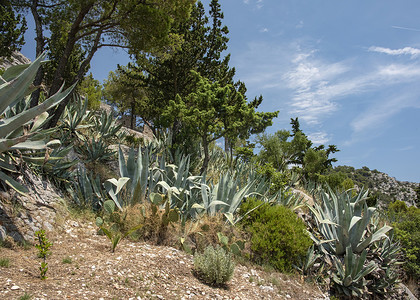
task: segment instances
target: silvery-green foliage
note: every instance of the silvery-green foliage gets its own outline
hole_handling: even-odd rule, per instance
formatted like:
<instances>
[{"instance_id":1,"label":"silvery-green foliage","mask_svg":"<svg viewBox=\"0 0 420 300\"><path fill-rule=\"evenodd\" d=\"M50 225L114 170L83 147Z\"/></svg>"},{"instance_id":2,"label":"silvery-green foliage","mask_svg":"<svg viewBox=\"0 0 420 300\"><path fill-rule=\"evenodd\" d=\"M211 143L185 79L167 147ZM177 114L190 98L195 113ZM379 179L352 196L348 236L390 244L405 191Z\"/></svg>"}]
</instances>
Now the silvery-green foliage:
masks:
<instances>
[{"instance_id":1,"label":"silvery-green foliage","mask_svg":"<svg viewBox=\"0 0 420 300\"><path fill-rule=\"evenodd\" d=\"M168 198L171 208L178 208L182 218L184 219L195 216L195 211L192 207L198 200L201 176L192 176L189 171L190 161L190 157L179 154L176 160L179 164L167 164L163 155L159 161L159 168L155 171L160 174L159 178L161 179L157 184L158 190L168 195Z\"/></svg>"},{"instance_id":2,"label":"silvery-green foliage","mask_svg":"<svg viewBox=\"0 0 420 300\"><path fill-rule=\"evenodd\" d=\"M194 204L193 207L199 211L203 211L209 215L212 216L218 213L223 213L231 223L235 223L238 221L234 219L234 215L243 200L247 197L255 194L254 189L256 184L255 180L246 183L242 186L239 178L235 176L229 171L220 176L218 183L207 185L204 176L201 186L201 203Z\"/></svg>"},{"instance_id":3,"label":"silvery-green foliage","mask_svg":"<svg viewBox=\"0 0 420 300\"><path fill-rule=\"evenodd\" d=\"M62 93L62 89L38 105L31 108L27 105L29 101L30 93L34 90L31 86L39 67L46 55L42 54L32 63L28 65L13 66L7 69L0 78L0 158L1 168L10 172L15 171L14 165L8 162L7 155L11 150L41 150L53 144L57 144L55 141L49 142L48 135L52 130L41 130L42 126L48 117L47 110L57 105L71 93L73 86ZM20 193L24 193L28 190L5 173L0 170L0 180Z\"/></svg>"},{"instance_id":4,"label":"silvery-green foliage","mask_svg":"<svg viewBox=\"0 0 420 300\"><path fill-rule=\"evenodd\" d=\"M121 124L117 124L116 120L113 115L112 113L113 112L109 113L103 111L99 116L95 116L93 119L94 126L94 130L96 133L98 138L101 139L108 139L119 136L117 137L121 139L124 138L119 134L118 134L122 126L122 122Z\"/></svg>"},{"instance_id":5,"label":"silvery-green foliage","mask_svg":"<svg viewBox=\"0 0 420 300\"><path fill-rule=\"evenodd\" d=\"M199 252L194 255L194 269L197 274L202 280L208 284L217 286L223 284L227 282L232 278L235 266L232 258L230 253L226 253L226 251L222 248L218 246L215 250L212 246L208 246L201 255Z\"/></svg>"},{"instance_id":6,"label":"silvery-green foliage","mask_svg":"<svg viewBox=\"0 0 420 300\"><path fill-rule=\"evenodd\" d=\"M268 198L268 202L272 202L278 204L278 205L282 205L294 211L304 206L305 206L305 201L304 197L293 192L291 187L288 187L284 190L280 190L275 194L273 196L269 196Z\"/></svg>"},{"instance_id":7,"label":"silvery-green foliage","mask_svg":"<svg viewBox=\"0 0 420 300\"><path fill-rule=\"evenodd\" d=\"M61 139L63 143L68 143L76 138L82 141L87 140L81 131L82 130L89 128L93 126L93 123L91 122L93 114L87 110L87 101L78 95L74 93L72 101L65 107L63 114L60 119L60 128L62 132L62 136Z\"/></svg>"},{"instance_id":8,"label":"silvery-green foliage","mask_svg":"<svg viewBox=\"0 0 420 300\"><path fill-rule=\"evenodd\" d=\"M401 260L401 247L399 243L394 241L394 234L392 230L388 238L383 240L375 245L372 252L375 258L375 261L378 266L376 272L372 273L372 284L370 285L371 289L375 291L375 293L385 295L389 294L393 287L396 283L400 282L400 275L398 271L398 266L404 264Z\"/></svg>"},{"instance_id":9,"label":"silvery-green foliage","mask_svg":"<svg viewBox=\"0 0 420 300\"><path fill-rule=\"evenodd\" d=\"M73 187L68 189L68 191L74 200L79 206L92 208L95 210L99 210L103 205L103 204L108 198L106 194L101 185L99 175L94 178L90 175L86 173L84 169L79 168L75 180Z\"/></svg>"},{"instance_id":10,"label":"silvery-green foliage","mask_svg":"<svg viewBox=\"0 0 420 300\"><path fill-rule=\"evenodd\" d=\"M60 147L56 148L51 151L51 149L43 149L36 152L32 151L26 154L25 152L22 156L22 159L27 163L31 164L31 168L37 173L47 176L56 186L60 186L67 190L73 183L74 179L74 175L72 169L78 162L77 160L72 160L66 159L66 157L72 149L73 145L70 145L66 147Z\"/></svg>"},{"instance_id":11,"label":"silvery-green foliage","mask_svg":"<svg viewBox=\"0 0 420 300\"><path fill-rule=\"evenodd\" d=\"M334 264L337 271L332 273L332 278L335 285L340 294L343 294L349 297L361 297L368 292L366 276L375 270L376 266L375 262L371 261L366 264L367 251L363 250L360 256L353 253L350 245L346 249L346 253L343 260L333 255Z\"/></svg>"},{"instance_id":12,"label":"silvery-green foliage","mask_svg":"<svg viewBox=\"0 0 420 300\"><path fill-rule=\"evenodd\" d=\"M361 191L355 195L351 190L341 193L335 193L330 190L319 192L319 203L315 203L314 207L310 207L318 227L316 232L312 232L311 236L320 251L324 254L321 259L330 266L331 258L334 263L330 271L337 291L349 297L361 297L367 292L375 295L388 293L392 289L398 278L396 271L398 261L399 245L392 241L392 235L386 236L392 228L379 222L375 207L368 207L366 202L367 191Z\"/></svg>"},{"instance_id":13,"label":"silvery-green foliage","mask_svg":"<svg viewBox=\"0 0 420 300\"><path fill-rule=\"evenodd\" d=\"M305 275L309 275L315 264L321 257L321 254L317 252L313 244L307 251L307 252L306 256L302 259L301 259L297 265L294 265L295 268L303 274Z\"/></svg>"},{"instance_id":14,"label":"silvery-green foliage","mask_svg":"<svg viewBox=\"0 0 420 300\"><path fill-rule=\"evenodd\" d=\"M104 140L92 138L91 140L87 140L82 143L78 148L78 151L83 155L85 160L88 162L103 162L109 160L114 156L115 152L114 150L109 149L107 144Z\"/></svg>"},{"instance_id":15,"label":"silvery-green foliage","mask_svg":"<svg viewBox=\"0 0 420 300\"><path fill-rule=\"evenodd\" d=\"M130 150L126 161L123 152L120 146L118 156L120 177L118 180L115 178L107 180L104 185L109 195L119 209L126 205L131 205L143 201L150 193L154 191L157 181L155 174L159 175L152 169L150 159L152 152L153 146L150 145L145 148L143 154L141 146L139 146L136 159L133 147Z\"/></svg>"},{"instance_id":16,"label":"silvery-green foliage","mask_svg":"<svg viewBox=\"0 0 420 300\"><path fill-rule=\"evenodd\" d=\"M314 235L312 237L316 244L326 253L338 255L344 255L348 246L351 246L352 252L356 253L360 253L372 244L387 237L386 233L393 228L389 226L385 225L379 228L372 223L375 219L373 218L376 208L367 206L366 200L368 193L367 191L361 191L354 196L351 190L341 193L335 193L330 190L320 192L320 204L315 203L314 207L308 206L312 212L315 218L321 238Z\"/></svg>"}]
</instances>

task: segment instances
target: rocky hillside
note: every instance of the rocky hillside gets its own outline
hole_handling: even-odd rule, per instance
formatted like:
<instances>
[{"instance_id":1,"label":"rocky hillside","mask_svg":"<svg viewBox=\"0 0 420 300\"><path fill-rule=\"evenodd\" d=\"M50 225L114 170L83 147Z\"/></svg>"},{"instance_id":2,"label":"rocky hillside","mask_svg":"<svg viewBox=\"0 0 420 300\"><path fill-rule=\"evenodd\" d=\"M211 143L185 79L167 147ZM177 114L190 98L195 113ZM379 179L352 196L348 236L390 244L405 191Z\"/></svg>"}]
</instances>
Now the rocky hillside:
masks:
<instances>
[{"instance_id":1,"label":"rocky hillside","mask_svg":"<svg viewBox=\"0 0 420 300\"><path fill-rule=\"evenodd\" d=\"M415 205L419 208L420 200L420 184L418 183L403 181L399 181L385 173L375 170L371 170L367 167L363 167L359 170L349 166L338 166L334 168L334 172L339 172L343 173L353 180L353 181L358 188L368 188L371 192L371 197L381 205L385 205L396 200L404 201L409 205Z\"/></svg>"},{"instance_id":2,"label":"rocky hillside","mask_svg":"<svg viewBox=\"0 0 420 300\"><path fill-rule=\"evenodd\" d=\"M24 55L19 52L13 52L11 57L9 58L0 57L0 69L6 69L10 67L10 66L24 64L29 64L30 62L30 60L24 56Z\"/></svg>"}]
</instances>

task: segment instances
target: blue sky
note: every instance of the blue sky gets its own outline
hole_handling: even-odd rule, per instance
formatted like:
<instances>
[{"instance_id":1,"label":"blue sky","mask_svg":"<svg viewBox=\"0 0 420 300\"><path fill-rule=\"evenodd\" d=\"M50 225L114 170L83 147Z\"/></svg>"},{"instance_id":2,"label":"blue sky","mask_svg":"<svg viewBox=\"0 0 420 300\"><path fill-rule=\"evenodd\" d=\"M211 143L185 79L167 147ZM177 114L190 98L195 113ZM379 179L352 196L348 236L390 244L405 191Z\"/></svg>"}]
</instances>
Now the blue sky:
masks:
<instances>
[{"instance_id":1,"label":"blue sky","mask_svg":"<svg viewBox=\"0 0 420 300\"><path fill-rule=\"evenodd\" d=\"M220 0L225 17L225 23L230 31L228 52L232 54L231 65L237 69L237 79L246 82L248 99L261 94L265 98L260 110L267 111L280 110L279 116L267 132L274 132L280 129L290 129L290 118L299 117L302 129L315 143L336 144L341 151L335 154L339 165L350 165L358 168L365 166L385 172L399 180L420 182L420 47L420 1L373 0L369 1L361 0L346 1L324 0ZM108 72L115 69L117 64L126 64L129 60L124 52L103 48L94 58L91 69L95 78L102 80L107 77ZM27 45L22 51L33 58L34 46Z\"/></svg>"}]
</instances>

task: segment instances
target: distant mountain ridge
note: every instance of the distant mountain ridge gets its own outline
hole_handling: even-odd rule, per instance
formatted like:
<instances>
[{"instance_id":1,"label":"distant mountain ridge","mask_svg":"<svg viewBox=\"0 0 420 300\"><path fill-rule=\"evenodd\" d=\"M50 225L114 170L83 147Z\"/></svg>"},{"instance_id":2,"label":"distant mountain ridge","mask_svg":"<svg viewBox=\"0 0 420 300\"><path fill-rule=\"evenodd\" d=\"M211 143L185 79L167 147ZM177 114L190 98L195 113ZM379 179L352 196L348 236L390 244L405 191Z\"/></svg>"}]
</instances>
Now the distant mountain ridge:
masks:
<instances>
[{"instance_id":1,"label":"distant mountain ridge","mask_svg":"<svg viewBox=\"0 0 420 300\"><path fill-rule=\"evenodd\" d=\"M333 169L333 172L340 172L348 176L354 183L357 188L361 189L362 187L367 188L371 191L371 198L374 198L381 206L386 205L394 201L398 200L406 202L406 204L410 206L414 205L418 207L420 206L420 185L419 183L404 181L399 181L385 173L375 170L371 170L367 167L363 167L360 169L355 169L354 167L346 166L338 166Z\"/></svg>"}]
</instances>

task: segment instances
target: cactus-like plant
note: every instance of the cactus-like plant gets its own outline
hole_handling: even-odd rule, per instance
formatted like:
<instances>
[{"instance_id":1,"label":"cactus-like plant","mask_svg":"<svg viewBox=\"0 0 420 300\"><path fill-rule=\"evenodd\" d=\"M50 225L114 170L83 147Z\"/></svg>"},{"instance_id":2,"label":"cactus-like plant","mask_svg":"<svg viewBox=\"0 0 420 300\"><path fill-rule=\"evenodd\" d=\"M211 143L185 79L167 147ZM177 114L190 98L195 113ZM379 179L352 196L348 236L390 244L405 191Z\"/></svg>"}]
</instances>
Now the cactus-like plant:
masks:
<instances>
[{"instance_id":1,"label":"cactus-like plant","mask_svg":"<svg viewBox=\"0 0 420 300\"><path fill-rule=\"evenodd\" d=\"M48 117L47 110L57 105L70 94L74 86L69 88L63 92L60 90L40 104L32 108L26 106L20 109L12 109L28 95L31 90L31 85L34 79L38 69L46 55L42 54L32 63L28 65L11 67L6 70L0 78L0 160L3 170L14 171L14 166L8 162L5 153L16 149L23 150L37 150L42 149L48 146L48 141L45 137L47 132L41 130L42 125ZM0 179L9 186L21 193L25 193L27 189L17 182L11 177L0 170Z\"/></svg>"},{"instance_id":2,"label":"cactus-like plant","mask_svg":"<svg viewBox=\"0 0 420 300\"><path fill-rule=\"evenodd\" d=\"M105 235L107 236L111 243L111 250L113 254L116 248L121 241L128 236L143 226L143 224L139 224L129 229L125 232L120 232L120 229L117 223L112 222L112 215L117 213L115 210L116 207L114 202L112 200L108 200L104 202L103 207L105 214L107 214L108 219L100 217L96 217L96 224ZM104 225L109 221L110 222L109 226Z\"/></svg>"},{"instance_id":3,"label":"cactus-like plant","mask_svg":"<svg viewBox=\"0 0 420 300\"><path fill-rule=\"evenodd\" d=\"M360 256L353 253L350 245L346 249L346 254L344 257L344 264L336 257L338 256L333 256L334 262L337 272L332 274L332 278L334 283L340 294L343 294L349 297L362 297L367 291L367 287L368 281L364 278L369 274L376 268L375 262L371 261L365 266L367 251L363 250Z\"/></svg>"},{"instance_id":4,"label":"cactus-like plant","mask_svg":"<svg viewBox=\"0 0 420 300\"><path fill-rule=\"evenodd\" d=\"M60 128L62 132L61 140L65 143L73 140L76 138L82 141L86 140L85 136L81 132L81 130L89 128L93 126L93 125L90 121L92 118L93 113L87 110L87 102L78 95L74 95L72 100L66 107L60 119Z\"/></svg>"},{"instance_id":5,"label":"cactus-like plant","mask_svg":"<svg viewBox=\"0 0 420 300\"><path fill-rule=\"evenodd\" d=\"M319 232L322 237L321 239L314 235L312 237L319 247L326 253L338 255L344 255L349 245L354 253L360 253L376 241L386 238L386 233L393 228L385 225L380 228L372 224L373 218L376 208L367 206L366 200L368 193L367 191L360 191L357 195L353 196L351 191L349 191L337 194L329 190L329 192L320 192L321 204L315 203L314 207L308 206L315 217L318 226Z\"/></svg>"},{"instance_id":6,"label":"cactus-like plant","mask_svg":"<svg viewBox=\"0 0 420 300\"><path fill-rule=\"evenodd\" d=\"M92 208L95 210L97 210L104 206L103 204L108 198L106 194L101 185L99 175L94 178L90 175L88 175L84 169L79 168L77 172L76 180L74 183L73 187L68 189L68 191L72 197L75 202L80 206Z\"/></svg>"},{"instance_id":7,"label":"cactus-like plant","mask_svg":"<svg viewBox=\"0 0 420 300\"><path fill-rule=\"evenodd\" d=\"M225 236L223 233L219 232L217 234L219 242L224 250L228 253L229 252L233 253L234 255L241 256L242 252L243 249L244 251L245 246L245 242L241 240L236 240L234 243L233 241L229 242L229 237Z\"/></svg>"},{"instance_id":8,"label":"cactus-like plant","mask_svg":"<svg viewBox=\"0 0 420 300\"><path fill-rule=\"evenodd\" d=\"M122 124L117 124L115 119L111 113L102 112L99 116L95 116L93 119L94 127L95 131L98 135L99 138L108 139L116 136L122 126ZM120 136L121 140L123 137Z\"/></svg>"},{"instance_id":9,"label":"cactus-like plant","mask_svg":"<svg viewBox=\"0 0 420 300\"><path fill-rule=\"evenodd\" d=\"M154 185L156 182L151 171L150 164L151 147L147 147L142 155L141 146L138 151L137 158L136 160L135 156L133 147L130 151L126 161L120 146L118 155L119 163L119 169L121 178L117 180L114 178L105 182L105 187L111 198L120 210L126 204L131 204L138 203L144 200L147 194L154 190ZM120 196L117 196L123 187L125 187L126 193L125 198L126 196L125 204Z\"/></svg>"},{"instance_id":10,"label":"cactus-like plant","mask_svg":"<svg viewBox=\"0 0 420 300\"><path fill-rule=\"evenodd\" d=\"M204 210L208 214L212 216L219 212L224 213L227 218L232 222L235 223L233 219L233 215L237 210L243 199L251 195L255 194L254 189L256 182L255 180L246 183L242 187L238 177L235 178L229 171L220 176L219 181L213 185L206 185L204 179L201 184L201 191L202 203L193 205L193 208Z\"/></svg>"},{"instance_id":11,"label":"cactus-like plant","mask_svg":"<svg viewBox=\"0 0 420 300\"><path fill-rule=\"evenodd\" d=\"M305 275L309 275L316 262L321 256L321 254L317 253L315 249L313 244L307 251L306 257L302 258L304 259L299 259L298 265L294 265L295 268L303 274Z\"/></svg>"},{"instance_id":12,"label":"cactus-like plant","mask_svg":"<svg viewBox=\"0 0 420 300\"><path fill-rule=\"evenodd\" d=\"M89 141L84 141L84 142L78 149L83 155L86 161L91 162L104 162L110 159L115 153L116 152L110 149L109 149L107 143L101 139L97 139L93 138Z\"/></svg>"},{"instance_id":13,"label":"cactus-like plant","mask_svg":"<svg viewBox=\"0 0 420 300\"><path fill-rule=\"evenodd\" d=\"M165 241L168 230L168 226L172 223L178 222L179 218L179 214L176 208L172 209L170 208L169 199L157 193L151 193L150 195L152 214L152 219L158 220L157 237L157 244L161 244ZM163 207L163 209L159 208Z\"/></svg>"}]
</instances>

